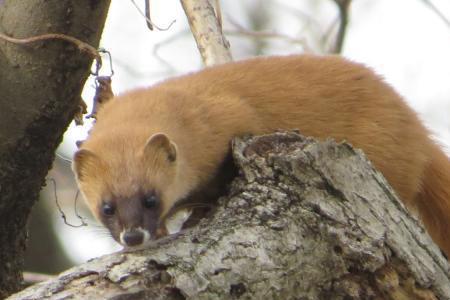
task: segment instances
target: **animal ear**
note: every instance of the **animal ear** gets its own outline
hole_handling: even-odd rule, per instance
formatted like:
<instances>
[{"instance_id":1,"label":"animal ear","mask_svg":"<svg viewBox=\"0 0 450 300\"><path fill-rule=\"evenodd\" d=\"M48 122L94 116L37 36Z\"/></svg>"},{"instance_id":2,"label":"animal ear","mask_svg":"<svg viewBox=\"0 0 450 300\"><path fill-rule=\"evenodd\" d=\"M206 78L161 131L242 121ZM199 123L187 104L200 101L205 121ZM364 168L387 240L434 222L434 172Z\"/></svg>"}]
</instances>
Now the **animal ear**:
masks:
<instances>
[{"instance_id":1,"label":"animal ear","mask_svg":"<svg viewBox=\"0 0 450 300\"><path fill-rule=\"evenodd\" d=\"M87 167L90 165L94 166L99 164L100 162L98 156L93 153L92 151L86 149L82 149L77 151L74 155L73 161L72 164L72 169L74 172L78 180L81 181L83 180L86 174Z\"/></svg>"},{"instance_id":2,"label":"animal ear","mask_svg":"<svg viewBox=\"0 0 450 300\"><path fill-rule=\"evenodd\" d=\"M168 136L163 133L156 133L148 139L144 148L144 153L155 156L163 155L168 161L172 162L176 161L177 155L177 147L175 143L170 140Z\"/></svg>"}]
</instances>

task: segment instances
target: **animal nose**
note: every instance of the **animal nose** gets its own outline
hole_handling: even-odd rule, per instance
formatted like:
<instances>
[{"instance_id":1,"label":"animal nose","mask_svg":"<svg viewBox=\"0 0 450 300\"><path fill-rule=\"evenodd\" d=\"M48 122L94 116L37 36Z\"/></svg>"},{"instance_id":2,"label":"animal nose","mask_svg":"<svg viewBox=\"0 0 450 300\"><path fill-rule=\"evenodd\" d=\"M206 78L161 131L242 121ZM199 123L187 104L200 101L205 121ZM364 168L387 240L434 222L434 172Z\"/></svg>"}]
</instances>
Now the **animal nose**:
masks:
<instances>
[{"instance_id":1,"label":"animal nose","mask_svg":"<svg viewBox=\"0 0 450 300\"><path fill-rule=\"evenodd\" d=\"M136 230L129 230L124 233L122 238L124 243L128 246L136 246L142 244L144 239L144 235L142 231Z\"/></svg>"}]
</instances>

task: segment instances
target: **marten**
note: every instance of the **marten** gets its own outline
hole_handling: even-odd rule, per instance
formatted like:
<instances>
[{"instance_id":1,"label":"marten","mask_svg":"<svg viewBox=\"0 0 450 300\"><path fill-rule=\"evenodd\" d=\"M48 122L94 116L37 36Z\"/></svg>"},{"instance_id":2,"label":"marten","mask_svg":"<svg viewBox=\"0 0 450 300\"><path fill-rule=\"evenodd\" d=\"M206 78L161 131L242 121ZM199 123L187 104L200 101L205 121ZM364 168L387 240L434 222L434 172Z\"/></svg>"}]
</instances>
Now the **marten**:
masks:
<instances>
[{"instance_id":1,"label":"marten","mask_svg":"<svg viewBox=\"0 0 450 300\"><path fill-rule=\"evenodd\" d=\"M433 239L450 256L450 182L450 160L431 138L430 134L414 112L394 89L367 67L338 56L295 55L283 57L262 57L205 68L201 71L160 82L153 87L132 90L114 98L99 108L96 122L87 139L74 155L73 168L80 188L92 212L110 231L114 239L126 247L138 246L172 232L167 225L177 206L195 191L200 191L213 181L230 152L230 142L233 137L249 134L266 134L281 129L296 129L305 135L321 139L332 138L338 141L345 140L364 151L375 167L381 171L406 206L413 211L417 211ZM191 213L187 210L177 223L183 223Z\"/></svg>"}]
</instances>

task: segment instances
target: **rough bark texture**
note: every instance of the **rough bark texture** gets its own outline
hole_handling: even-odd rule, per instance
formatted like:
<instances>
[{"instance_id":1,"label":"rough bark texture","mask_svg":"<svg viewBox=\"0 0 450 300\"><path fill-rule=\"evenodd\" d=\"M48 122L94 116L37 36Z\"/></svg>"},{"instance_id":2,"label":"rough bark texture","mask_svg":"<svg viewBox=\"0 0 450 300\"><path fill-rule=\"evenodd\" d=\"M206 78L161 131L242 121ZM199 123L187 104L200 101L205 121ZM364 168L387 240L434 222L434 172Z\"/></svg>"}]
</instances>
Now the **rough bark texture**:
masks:
<instances>
[{"instance_id":1,"label":"rough bark texture","mask_svg":"<svg viewBox=\"0 0 450 300\"><path fill-rule=\"evenodd\" d=\"M81 90L89 72L91 60L85 53L80 53L76 47L63 41L51 40L26 46L13 44L0 40L0 272L0 298L19 288L26 237L25 224L32 205L37 199L46 174L53 160L55 150L61 139L62 135L78 108ZM49 33L62 33L76 37L96 47L99 41L110 0L0 0L0 31L12 37L23 38Z\"/></svg>"},{"instance_id":2,"label":"rough bark texture","mask_svg":"<svg viewBox=\"0 0 450 300\"><path fill-rule=\"evenodd\" d=\"M188 19L190 27L205 65L208 66L224 63L232 60L229 43L223 34L222 29L215 14L214 9L208 0L181 0L181 3Z\"/></svg>"},{"instance_id":3,"label":"rough bark texture","mask_svg":"<svg viewBox=\"0 0 450 300\"><path fill-rule=\"evenodd\" d=\"M450 282L449 265L416 219L410 216L381 175L372 166L361 152L346 144L337 144L331 140L319 143L294 133L279 133L270 135L234 141L233 154L241 175L233 181L229 195L220 199L217 210L207 219L203 219L198 226L173 237L162 240L146 249L128 253L119 253L99 258L67 271L58 278L27 289L9 299L44 299L48 298L93 299L262 299L450 299Z\"/></svg>"}]
</instances>

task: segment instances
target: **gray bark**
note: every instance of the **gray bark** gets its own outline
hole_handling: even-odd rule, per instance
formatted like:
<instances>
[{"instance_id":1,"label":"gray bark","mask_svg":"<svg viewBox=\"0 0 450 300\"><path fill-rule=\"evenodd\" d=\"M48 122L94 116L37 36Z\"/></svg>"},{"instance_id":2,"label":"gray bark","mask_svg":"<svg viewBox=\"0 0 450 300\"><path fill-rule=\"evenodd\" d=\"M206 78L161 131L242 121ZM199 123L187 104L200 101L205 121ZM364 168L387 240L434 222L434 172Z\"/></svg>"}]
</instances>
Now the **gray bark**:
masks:
<instances>
[{"instance_id":1,"label":"gray bark","mask_svg":"<svg viewBox=\"0 0 450 300\"><path fill-rule=\"evenodd\" d=\"M55 150L79 105L81 89L88 75L92 59L84 53L80 53L76 47L63 41L53 40L26 45L17 45L0 40L0 298L18 289L20 285L26 236L25 224L32 205L38 198L38 194L48 170L52 163ZM16 38L25 38L47 33L61 33L76 37L97 48L109 5L109 0L22 0L2 0L0 4L0 32Z\"/></svg>"},{"instance_id":2,"label":"gray bark","mask_svg":"<svg viewBox=\"0 0 450 300\"><path fill-rule=\"evenodd\" d=\"M99 299L254 299L450 299L450 280L449 265L416 218L409 215L383 177L371 165L361 151L355 150L348 144L337 144L333 141L317 142L294 133L276 133L276 134L233 141L233 155L241 174L233 182L228 196L221 198L214 213L202 220L198 226L159 241L147 248L132 252L123 252L105 256L69 270L57 278L25 290L9 299L44 299L48 298Z\"/></svg>"},{"instance_id":3,"label":"gray bark","mask_svg":"<svg viewBox=\"0 0 450 300\"><path fill-rule=\"evenodd\" d=\"M210 66L228 62L232 60L229 43L223 34L221 25L209 0L181 0L181 3L186 14L192 32L197 44L198 49L206 66Z\"/></svg>"}]
</instances>

